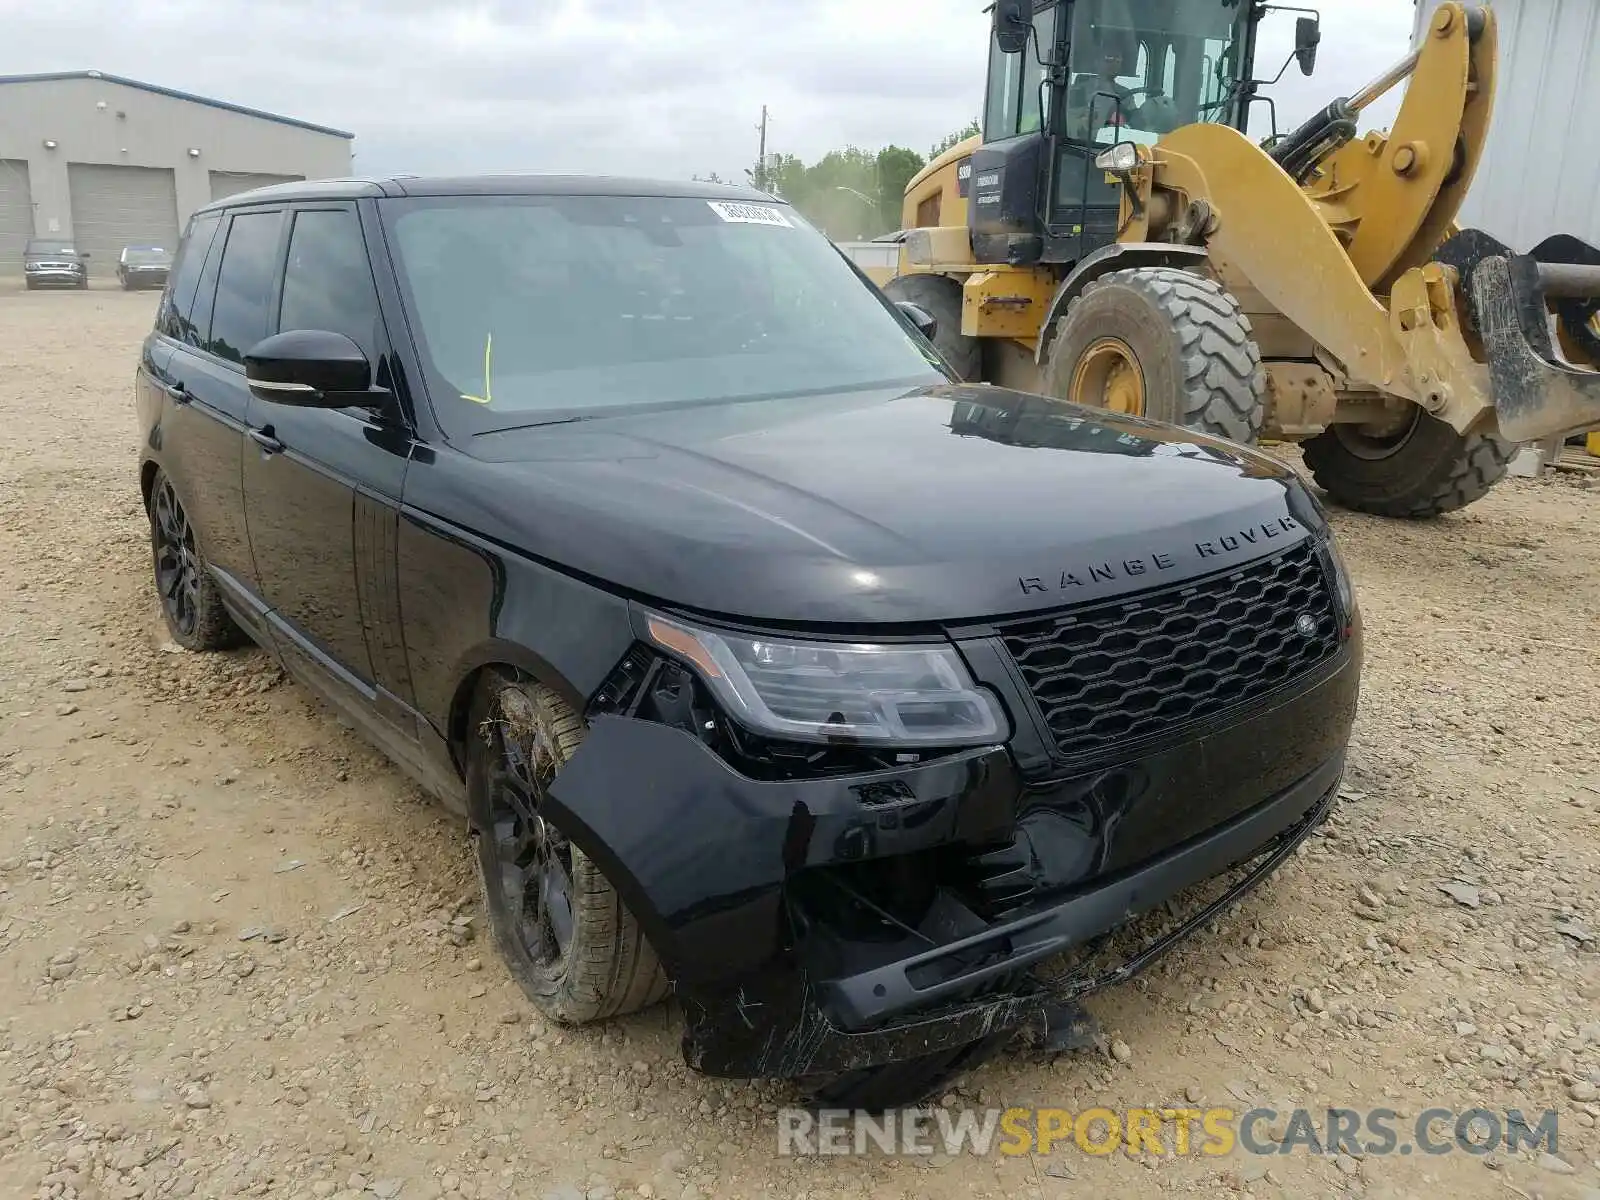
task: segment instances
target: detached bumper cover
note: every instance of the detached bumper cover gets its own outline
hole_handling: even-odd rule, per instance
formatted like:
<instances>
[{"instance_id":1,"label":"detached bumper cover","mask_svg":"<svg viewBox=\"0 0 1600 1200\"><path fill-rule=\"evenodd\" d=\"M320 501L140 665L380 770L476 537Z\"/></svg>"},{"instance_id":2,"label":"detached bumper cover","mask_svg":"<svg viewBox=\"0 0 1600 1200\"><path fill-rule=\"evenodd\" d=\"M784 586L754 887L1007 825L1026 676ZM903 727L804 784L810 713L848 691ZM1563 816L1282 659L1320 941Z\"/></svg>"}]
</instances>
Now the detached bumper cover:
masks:
<instances>
[{"instance_id":1,"label":"detached bumper cover","mask_svg":"<svg viewBox=\"0 0 1600 1200\"><path fill-rule=\"evenodd\" d=\"M1320 824L1332 806L1343 769L1342 754L1283 794L1164 857L1079 895L929 952L846 978L810 982L801 971L781 970L717 996L681 994L688 1020L684 1049L690 1065L710 1075L787 1077L843 1071L955 1047L995 1033L1043 1024L1047 1004L1084 995L1130 978L1259 884ZM1108 971L1044 986L1030 978L992 998L952 1002L946 998L1001 980L1096 936L1253 856L1257 859L1225 893L1189 914L1177 927ZM953 973L939 968L980 955L985 965ZM923 987L918 976L936 972L939 983Z\"/></svg>"}]
</instances>

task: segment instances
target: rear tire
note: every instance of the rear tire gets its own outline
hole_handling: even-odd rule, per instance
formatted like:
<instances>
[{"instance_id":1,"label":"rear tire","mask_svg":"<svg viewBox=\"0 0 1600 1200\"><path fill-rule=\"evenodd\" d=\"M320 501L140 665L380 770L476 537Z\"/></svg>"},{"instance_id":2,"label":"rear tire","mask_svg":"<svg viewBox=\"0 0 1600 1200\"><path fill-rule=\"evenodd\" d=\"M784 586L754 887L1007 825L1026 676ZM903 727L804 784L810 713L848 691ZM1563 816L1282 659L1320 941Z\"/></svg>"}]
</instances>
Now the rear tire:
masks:
<instances>
[{"instance_id":1,"label":"rear tire","mask_svg":"<svg viewBox=\"0 0 1600 1200\"><path fill-rule=\"evenodd\" d=\"M510 972L536 1007L546 1016L564 1024L582 1024L625 1014L654 1004L667 993L668 981L639 924L596 864L540 811L545 787L581 744L586 731L582 718L551 689L491 670L479 685L469 723L467 778L479 877L491 931Z\"/></svg>"},{"instance_id":2,"label":"rear tire","mask_svg":"<svg viewBox=\"0 0 1600 1200\"><path fill-rule=\"evenodd\" d=\"M927 274L914 274L894 277L882 289L891 300L912 302L927 310L936 320L938 326L933 341L935 346L964 382L978 382L982 379L981 345L979 338L965 336L961 332L962 300L962 284L946 276Z\"/></svg>"},{"instance_id":3,"label":"rear tire","mask_svg":"<svg viewBox=\"0 0 1600 1200\"><path fill-rule=\"evenodd\" d=\"M958 1078L969 1073L996 1056L1013 1038L1012 1032L988 1036L962 1046L901 1061L800 1081L806 1101L817 1108L861 1110L872 1113L914 1105L942 1091Z\"/></svg>"},{"instance_id":4,"label":"rear tire","mask_svg":"<svg viewBox=\"0 0 1600 1200\"><path fill-rule=\"evenodd\" d=\"M1250 325L1234 297L1212 279L1172 268L1148 267L1115 272L1086 285L1059 320L1048 349L1041 389L1052 398L1104 408L1111 388L1094 367L1094 360L1120 358L1137 369L1137 378L1114 391L1117 397L1137 395L1141 411L1131 413L1238 443L1253 444L1259 439L1266 410L1266 377Z\"/></svg>"},{"instance_id":5,"label":"rear tire","mask_svg":"<svg viewBox=\"0 0 1600 1200\"><path fill-rule=\"evenodd\" d=\"M1387 441L1363 438L1354 427L1333 426L1303 444L1304 461L1319 486L1339 505L1358 511L1397 518L1426 519L1459 509L1483 497L1504 475L1518 445L1489 433L1460 434L1448 424L1416 408L1413 424L1403 433Z\"/></svg>"},{"instance_id":6,"label":"rear tire","mask_svg":"<svg viewBox=\"0 0 1600 1200\"><path fill-rule=\"evenodd\" d=\"M170 479L159 469L152 479L146 508L151 527L153 572L164 621L175 643L196 652L230 649L244 643L246 637L225 608L219 591L199 548L195 531Z\"/></svg>"}]
</instances>

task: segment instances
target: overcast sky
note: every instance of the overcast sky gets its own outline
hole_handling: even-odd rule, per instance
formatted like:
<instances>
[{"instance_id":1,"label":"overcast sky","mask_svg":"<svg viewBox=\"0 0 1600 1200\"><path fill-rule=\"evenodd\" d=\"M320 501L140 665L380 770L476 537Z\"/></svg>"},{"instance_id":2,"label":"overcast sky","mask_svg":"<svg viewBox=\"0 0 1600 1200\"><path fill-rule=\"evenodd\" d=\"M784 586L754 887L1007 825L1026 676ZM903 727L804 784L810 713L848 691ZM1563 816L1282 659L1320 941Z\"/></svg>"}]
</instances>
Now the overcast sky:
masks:
<instances>
[{"instance_id":1,"label":"overcast sky","mask_svg":"<svg viewBox=\"0 0 1600 1200\"><path fill-rule=\"evenodd\" d=\"M685 177L710 171L736 179L755 158L761 105L770 107L769 148L811 159L842 145L904 144L921 151L980 111L988 26L982 0L551 0L45 0L3 3L0 74L94 68L354 131L358 173L544 170ZM1317 74L1308 81L1292 68L1275 90L1282 124L1292 125L1337 95L1349 93L1407 51L1413 8L1409 0L1332 0L1322 5L1324 38ZM1257 72L1274 74L1292 39L1293 15L1268 15Z\"/></svg>"}]
</instances>

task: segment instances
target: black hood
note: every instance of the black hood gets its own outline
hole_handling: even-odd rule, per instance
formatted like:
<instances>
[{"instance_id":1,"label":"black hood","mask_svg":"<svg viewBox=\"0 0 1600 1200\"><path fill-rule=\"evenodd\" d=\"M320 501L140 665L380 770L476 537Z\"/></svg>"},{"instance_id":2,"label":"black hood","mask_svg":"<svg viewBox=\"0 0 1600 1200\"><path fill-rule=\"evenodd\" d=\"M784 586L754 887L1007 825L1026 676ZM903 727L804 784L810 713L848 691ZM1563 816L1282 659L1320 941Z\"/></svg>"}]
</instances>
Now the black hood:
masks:
<instances>
[{"instance_id":1,"label":"black hood","mask_svg":"<svg viewBox=\"0 0 1600 1200\"><path fill-rule=\"evenodd\" d=\"M497 476L493 490L407 501L556 565L656 603L760 622L946 624L1053 607L1199 576L1292 544L1323 525L1319 509L1292 471L1259 453L1183 430L994 388L948 387L714 405L481 435L464 448Z\"/></svg>"}]
</instances>

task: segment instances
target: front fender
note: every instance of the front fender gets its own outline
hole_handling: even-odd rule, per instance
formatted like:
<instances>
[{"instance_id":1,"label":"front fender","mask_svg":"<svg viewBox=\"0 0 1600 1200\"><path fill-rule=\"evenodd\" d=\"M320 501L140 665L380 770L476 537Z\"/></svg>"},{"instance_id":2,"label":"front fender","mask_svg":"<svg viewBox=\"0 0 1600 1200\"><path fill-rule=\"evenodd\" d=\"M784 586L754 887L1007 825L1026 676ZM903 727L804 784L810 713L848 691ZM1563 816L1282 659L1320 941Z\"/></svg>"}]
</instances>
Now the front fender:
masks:
<instances>
[{"instance_id":1,"label":"front fender","mask_svg":"<svg viewBox=\"0 0 1600 1200\"><path fill-rule=\"evenodd\" d=\"M1083 258L1059 284L1050 301L1039 335L1035 353L1036 363L1043 365L1058 322L1072 302L1090 282L1113 272L1147 266L1159 266L1193 270L1204 265L1208 257L1205 248L1171 243L1130 242L1110 244Z\"/></svg>"}]
</instances>

